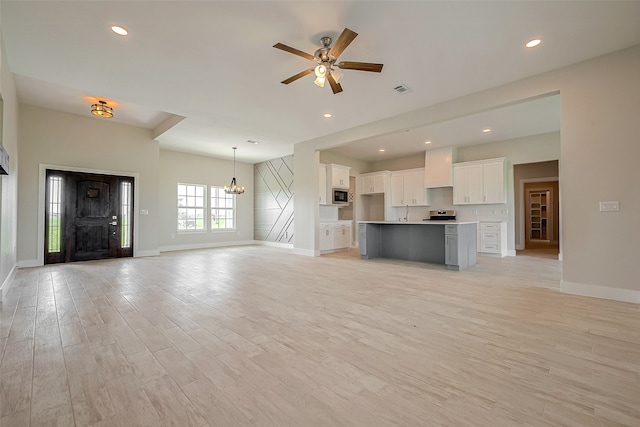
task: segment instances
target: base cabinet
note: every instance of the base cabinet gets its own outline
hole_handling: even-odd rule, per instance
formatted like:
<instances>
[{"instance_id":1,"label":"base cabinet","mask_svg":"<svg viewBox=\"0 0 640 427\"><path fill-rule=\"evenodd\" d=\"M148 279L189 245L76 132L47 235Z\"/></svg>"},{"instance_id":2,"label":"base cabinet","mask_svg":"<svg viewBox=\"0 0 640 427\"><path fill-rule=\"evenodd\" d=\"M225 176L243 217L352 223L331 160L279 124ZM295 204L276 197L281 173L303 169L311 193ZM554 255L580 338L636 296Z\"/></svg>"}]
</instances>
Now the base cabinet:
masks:
<instances>
[{"instance_id":1,"label":"base cabinet","mask_svg":"<svg viewBox=\"0 0 640 427\"><path fill-rule=\"evenodd\" d=\"M478 229L478 253L487 255L487 254L496 256L505 257L507 254L507 237L506 222L480 222Z\"/></svg>"},{"instance_id":2,"label":"base cabinet","mask_svg":"<svg viewBox=\"0 0 640 427\"><path fill-rule=\"evenodd\" d=\"M351 224L345 223L321 223L319 227L319 248L321 252L328 252L337 250L348 249L351 245Z\"/></svg>"},{"instance_id":3,"label":"base cabinet","mask_svg":"<svg viewBox=\"0 0 640 427\"><path fill-rule=\"evenodd\" d=\"M334 248L334 224L320 224L319 233L319 249L322 251L326 250L330 250Z\"/></svg>"}]
</instances>

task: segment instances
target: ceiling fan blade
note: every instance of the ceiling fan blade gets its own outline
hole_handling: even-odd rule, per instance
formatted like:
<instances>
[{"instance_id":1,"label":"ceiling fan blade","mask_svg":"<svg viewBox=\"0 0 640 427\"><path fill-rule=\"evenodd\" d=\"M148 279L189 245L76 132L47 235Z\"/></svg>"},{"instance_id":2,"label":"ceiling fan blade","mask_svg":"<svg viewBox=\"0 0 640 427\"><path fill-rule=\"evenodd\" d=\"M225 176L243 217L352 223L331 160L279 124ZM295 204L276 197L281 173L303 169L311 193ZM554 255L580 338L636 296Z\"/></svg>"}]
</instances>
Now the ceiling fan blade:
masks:
<instances>
[{"instance_id":1,"label":"ceiling fan blade","mask_svg":"<svg viewBox=\"0 0 640 427\"><path fill-rule=\"evenodd\" d=\"M314 56L294 48L283 44L282 43L278 43L273 46L273 47L302 57L313 61L315 60Z\"/></svg>"},{"instance_id":2,"label":"ceiling fan blade","mask_svg":"<svg viewBox=\"0 0 640 427\"><path fill-rule=\"evenodd\" d=\"M288 84L309 74L313 72L315 68L311 68L303 71L282 81L281 83L284 84Z\"/></svg>"},{"instance_id":3,"label":"ceiling fan blade","mask_svg":"<svg viewBox=\"0 0 640 427\"><path fill-rule=\"evenodd\" d=\"M369 63L361 62L345 61L335 64L338 68L345 69L359 70L363 71L376 72L380 73L383 67L383 64Z\"/></svg>"},{"instance_id":4,"label":"ceiling fan blade","mask_svg":"<svg viewBox=\"0 0 640 427\"><path fill-rule=\"evenodd\" d=\"M336 60L340 55L349 45L356 37L358 34L351 30L347 28L345 28L331 48L327 55L332 59Z\"/></svg>"},{"instance_id":5,"label":"ceiling fan blade","mask_svg":"<svg viewBox=\"0 0 640 427\"><path fill-rule=\"evenodd\" d=\"M328 80L330 85L334 95L335 94L342 92L343 90L340 84L335 79L331 73L330 72L327 76L327 80Z\"/></svg>"}]
</instances>

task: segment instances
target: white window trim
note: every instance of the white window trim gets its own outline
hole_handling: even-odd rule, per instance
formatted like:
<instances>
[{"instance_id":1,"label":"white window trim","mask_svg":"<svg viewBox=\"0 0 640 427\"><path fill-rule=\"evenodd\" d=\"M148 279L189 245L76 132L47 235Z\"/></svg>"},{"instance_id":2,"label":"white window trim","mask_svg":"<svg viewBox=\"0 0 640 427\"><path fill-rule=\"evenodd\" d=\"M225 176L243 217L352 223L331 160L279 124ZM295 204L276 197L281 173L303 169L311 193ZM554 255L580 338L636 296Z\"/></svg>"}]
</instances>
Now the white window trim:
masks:
<instances>
[{"instance_id":1,"label":"white window trim","mask_svg":"<svg viewBox=\"0 0 640 427\"><path fill-rule=\"evenodd\" d=\"M237 196L233 194L233 207L231 208L233 215L233 228L214 228L211 222L211 212L213 208L211 202L213 191L210 190L214 187L224 189L224 186L216 185L209 185L209 193L208 201L209 207L207 220L209 221L209 232L214 233L229 233L237 231Z\"/></svg>"},{"instance_id":2,"label":"white window trim","mask_svg":"<svg viewBox=\"0 0 640 427\"><path fill-rule=\"evenodd\" d=\"M177 234L204 234L208 232L209 222L207 217L208 199L208 186L205 184L199 184L179 182L176 185L176 214L178 214L178 210L181 208L178 204L178 193L177 195L178 186L181 185L200 187L204 188L204 195L203 218L203 229L180 229L178 226L178 218L176 218L176 224L175 222L176 230ZM190 206L185 206L186 208L190 208Z\"/></svg>"}]
</instances>

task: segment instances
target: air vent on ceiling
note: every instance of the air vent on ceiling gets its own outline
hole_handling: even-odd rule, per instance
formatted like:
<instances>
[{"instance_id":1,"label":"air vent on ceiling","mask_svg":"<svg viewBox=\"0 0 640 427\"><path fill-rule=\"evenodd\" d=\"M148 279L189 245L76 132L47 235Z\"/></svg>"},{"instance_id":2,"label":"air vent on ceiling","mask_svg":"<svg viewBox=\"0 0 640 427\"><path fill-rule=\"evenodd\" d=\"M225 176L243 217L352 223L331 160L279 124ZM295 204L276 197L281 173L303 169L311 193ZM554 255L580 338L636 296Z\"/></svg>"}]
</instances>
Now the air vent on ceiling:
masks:
<instances>
[{"instance_id":1,"label":"air vent on ceiling","mask_svg":"<svg viewBox=\"0 0 640 427\"><path fill-rule=\"evenodd\" d=\"M409 91L410 90L406 85L405 87L404 83L393 88L396 92L400 93L404 93Z\"/></svg>"}]
</instances>

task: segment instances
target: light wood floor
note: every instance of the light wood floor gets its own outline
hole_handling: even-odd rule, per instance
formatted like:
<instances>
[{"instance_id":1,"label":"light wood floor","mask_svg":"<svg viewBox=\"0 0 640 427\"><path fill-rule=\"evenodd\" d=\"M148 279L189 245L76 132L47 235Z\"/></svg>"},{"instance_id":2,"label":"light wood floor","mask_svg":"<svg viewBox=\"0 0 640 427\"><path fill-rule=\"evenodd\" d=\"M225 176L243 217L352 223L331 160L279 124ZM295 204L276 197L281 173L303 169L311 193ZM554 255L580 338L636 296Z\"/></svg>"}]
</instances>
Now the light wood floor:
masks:
<instances>
[{"instance_id":1,"label":"light wood floor","mask_svg":"<svg viewBox=\"0 0 640 427\"><path fill-rule=\"evenodd\" d=\"M480 258L477 265L463 272L448 272L443 266L388 260L360 261L355 251L316 258L293 255L286 250L253 246L167 253L157 257L77 263L19 270L1 312L0 426L137 426L524 426L640 426L640 306L558 293L561 265L558 261L533 257Z\"/></svg>"}]
</instances>

